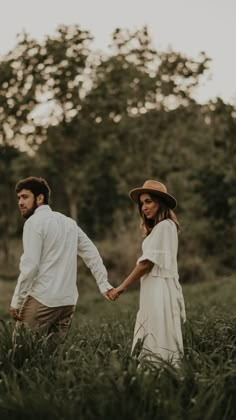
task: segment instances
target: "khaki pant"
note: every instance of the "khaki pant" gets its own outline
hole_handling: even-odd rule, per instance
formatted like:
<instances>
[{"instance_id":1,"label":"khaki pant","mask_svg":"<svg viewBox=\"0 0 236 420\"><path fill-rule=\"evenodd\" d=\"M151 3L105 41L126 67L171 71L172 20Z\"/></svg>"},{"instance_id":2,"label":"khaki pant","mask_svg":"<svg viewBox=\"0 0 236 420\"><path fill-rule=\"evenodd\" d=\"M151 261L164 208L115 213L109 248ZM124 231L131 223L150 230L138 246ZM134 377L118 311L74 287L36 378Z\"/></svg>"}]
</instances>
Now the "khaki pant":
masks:
<instances>
[{"instance_id":1,"label":"khaki pant","mask_svg":"<svg viewBox=\"0 0 236 420\"><path fill-rule=\"evenodd\" d=\"M74 305L55 307L48 307L42 304L35 299L31 296L27 296L24 302L20 311L20 315L23 321L17 321L16 326L17 331L20 326L24 325L30 329L31 331L49 335L51 333L54 341L59 339L59 341L65 339L70 327L75 307Z\"/></svg>"}]
</instances>

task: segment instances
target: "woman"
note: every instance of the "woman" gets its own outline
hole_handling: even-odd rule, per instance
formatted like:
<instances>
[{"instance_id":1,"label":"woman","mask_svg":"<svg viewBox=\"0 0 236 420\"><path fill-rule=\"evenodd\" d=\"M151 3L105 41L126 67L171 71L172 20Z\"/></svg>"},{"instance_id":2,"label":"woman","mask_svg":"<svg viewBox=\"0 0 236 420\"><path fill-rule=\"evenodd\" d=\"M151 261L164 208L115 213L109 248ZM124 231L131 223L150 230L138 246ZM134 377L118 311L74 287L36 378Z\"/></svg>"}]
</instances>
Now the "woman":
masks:
<instances>
[{"instance_id":1,"label":"woman","mask_svg":"<svg viewBox=\"0 0 236 420\"><path fill-rule=\"evenodd\" d=\"M137 261L137 265L121 285L111 292L110 298L116 299L130 284L141 278L140 299L140 306L136 321L132 350L140 339L142 346L141 356L143 355L151 360L160 358L177 364L183 352L183 345L181 323L185 321L185 310L182 292L178 279L177 257L179 224L173 210L176 206L176 199L169 194L165 186L157 181L147 180L142 187L131 190L129 194L132 200L138 205L142 221L142 227L146 237L143 242L142 248L143 254Z\"/></svg>"}]
</instances>

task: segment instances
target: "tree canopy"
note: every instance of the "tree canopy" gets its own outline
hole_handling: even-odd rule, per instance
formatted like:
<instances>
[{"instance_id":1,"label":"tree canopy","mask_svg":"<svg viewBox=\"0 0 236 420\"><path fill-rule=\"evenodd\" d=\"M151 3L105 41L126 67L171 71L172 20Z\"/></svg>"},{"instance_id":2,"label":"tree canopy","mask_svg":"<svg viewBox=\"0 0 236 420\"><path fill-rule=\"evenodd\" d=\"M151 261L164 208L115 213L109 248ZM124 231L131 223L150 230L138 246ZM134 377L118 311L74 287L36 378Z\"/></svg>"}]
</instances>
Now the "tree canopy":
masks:
<instances>
[{"instance_id":1,"label":"tree canopy","mask_svg":"<svg viewBox=\"0 0 236 420\"><path fill-rule=\"evenodd\" d=\"M74 218L96 239L118 236L117 221L124 224L126 230L131 229L134 210L127 193L132 188L143 184L146 179L158 179L167 184L168 189L177 197L178 203L177 213L183 227L183 239L181 243L181 255L190 259L194 257L218 259L219 265L234 268L233 245L236 233L235 210L236 197L235 184L236 111L234 106L227 104L220 98L203 105L196 102L193 93L208 70L211 60L202 52L196 60L172 50L162 52L154 49L146 27L133 32L119 28L114 31L109 54L97 53L91 49L92 35L78 26L61 25L54 36L48 36L41 44L25 33L19 37L17 46L0 60L0 138L2 195L9 197L1 207L0 226L5 245L10 234L18 232L17 224L12 224L16 210L11 204L14 196L14 184L20 176L38 175L47 178L53 190L53 206Z\"/></svg>"}]
</instances>

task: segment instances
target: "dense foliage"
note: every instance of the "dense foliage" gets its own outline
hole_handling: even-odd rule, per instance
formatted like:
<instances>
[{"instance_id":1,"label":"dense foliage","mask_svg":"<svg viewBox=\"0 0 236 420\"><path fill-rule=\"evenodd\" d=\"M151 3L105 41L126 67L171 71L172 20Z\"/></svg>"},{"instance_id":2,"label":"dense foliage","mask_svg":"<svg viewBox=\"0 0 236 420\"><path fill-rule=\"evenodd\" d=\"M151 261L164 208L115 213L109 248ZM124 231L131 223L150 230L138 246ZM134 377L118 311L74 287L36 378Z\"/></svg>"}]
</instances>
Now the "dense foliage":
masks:
<instances>
[{"instance_id":1,"label":"dense foliage","mask_svg":"<svg viewBox=\"0 0 236 420\"><path fill-rule=\"evenodd\" d=\"M144 180L153 178L163 181L179 203L177 211L182 227L180 246L180 263L183 280L190 281L197 277L206 278L212 269L217 272L235 269L234 245L236 232L235 212L236 194L236 152L236 109L219 98L204 105L197 104L194 98L194 91L208 69L210 60L202 52L196 60L173 51L159 52L154 50L146 28L134 32L118 29L114 32L109 55L94 52L91 47L91 34L77 26L61 26L55 35L40 43L26 34L20 36L17 46L0 60L0 153L1 193L0 222L2 258L9 259L8 239L19 233L19 220L16 215L14 185L18 178L30 175L43 176L50 182L53 192L53 207L77 219L82 226L95 240L112 242L117 250L116 256L110 245L107 257L111 265L119 264L119 254L123 248L123 235L128 231L135 232L133 219L138 217L127 195L129 189L143 184ZM130 248L134 241L130 235Z\"/></svg>"}]
</instances>

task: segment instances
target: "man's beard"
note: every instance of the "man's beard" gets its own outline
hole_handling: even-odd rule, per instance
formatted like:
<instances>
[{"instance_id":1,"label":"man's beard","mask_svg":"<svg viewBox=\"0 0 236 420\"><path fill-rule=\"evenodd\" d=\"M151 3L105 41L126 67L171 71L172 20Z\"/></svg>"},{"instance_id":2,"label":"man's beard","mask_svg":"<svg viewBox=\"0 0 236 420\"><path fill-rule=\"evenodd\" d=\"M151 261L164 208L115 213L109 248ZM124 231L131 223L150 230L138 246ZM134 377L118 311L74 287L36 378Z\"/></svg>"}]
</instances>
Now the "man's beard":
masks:
<instances>
[{"instance_id":1,"label":"man's beard","mask_svg":"<svg viewBox=\"0 0 236 420\"><path fill-rule=\"evenodd\" d=\"M33 215L35 211L38 206L37 203L36 199L35 197L34 202L32 206L23 216L24 219L27 219Z\"/></svg>"}]
</instances>

